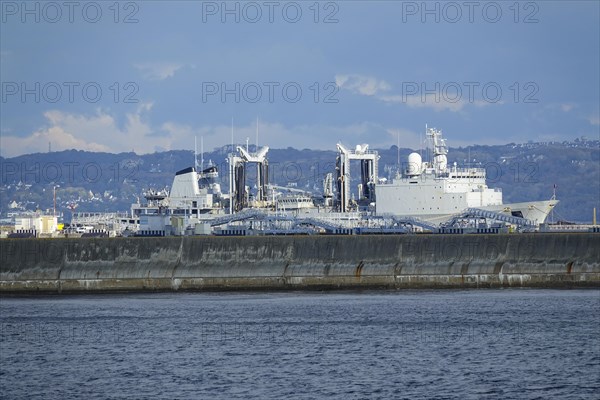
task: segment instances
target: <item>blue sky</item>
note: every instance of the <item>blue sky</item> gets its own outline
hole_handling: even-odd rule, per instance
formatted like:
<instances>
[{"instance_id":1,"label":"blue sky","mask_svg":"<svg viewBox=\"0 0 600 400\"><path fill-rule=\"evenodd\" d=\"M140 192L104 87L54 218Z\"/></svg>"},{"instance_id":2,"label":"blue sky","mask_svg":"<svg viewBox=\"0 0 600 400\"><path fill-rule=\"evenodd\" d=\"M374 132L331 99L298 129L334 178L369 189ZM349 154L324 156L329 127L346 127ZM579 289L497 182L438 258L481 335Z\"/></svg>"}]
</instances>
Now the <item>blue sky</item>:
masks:
<instances>
[{"instance_id":1,"label":"blue sky","mask_svg":"<svg viewBox=\"0 0 600 400\"><path fill-rule=\"evenodd\" d=\"M257 117L259 121L259 143L278 148L334 149L338 140L351 146L360 142L386 148L399 142L402 147L417 148L425 123L443 129L450 146L573 139L581 136L600 137L600 3L596 1L480 2L423 2L381 1L217 2L183 1L115 2L75 2L71 10L61 2L28 2L2 2L0 64L2 86L0 155L7 156L46 151L51 141L53 150L75 149L116 152L133 150L142 153L173 149L193 149L195 135L209 149L231 143L232 118L234 142L255 141Z\"/></svg>"}]
</instances>

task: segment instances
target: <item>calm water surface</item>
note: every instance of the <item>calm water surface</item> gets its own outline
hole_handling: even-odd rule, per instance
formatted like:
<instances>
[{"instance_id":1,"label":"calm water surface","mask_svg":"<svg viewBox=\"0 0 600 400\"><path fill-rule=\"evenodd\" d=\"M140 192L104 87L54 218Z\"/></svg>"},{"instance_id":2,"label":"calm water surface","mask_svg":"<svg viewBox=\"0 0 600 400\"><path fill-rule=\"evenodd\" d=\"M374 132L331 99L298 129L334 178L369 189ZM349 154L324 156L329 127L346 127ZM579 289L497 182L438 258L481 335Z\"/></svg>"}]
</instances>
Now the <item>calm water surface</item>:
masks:
<instances>
[{"instance_id":1,"label":"calm water surface","mask_svg":"<svg viewBox=\"0 0 600 400\"><path fill-rule=\"evenodd\" d=\"M475 290L471 291L430 291L245 294L157 294L0 298L0 398L14 399L59 398L205 398L209 399L282 398L397 398L600 399L600 290Z\"/></svg>"}]
</instances>

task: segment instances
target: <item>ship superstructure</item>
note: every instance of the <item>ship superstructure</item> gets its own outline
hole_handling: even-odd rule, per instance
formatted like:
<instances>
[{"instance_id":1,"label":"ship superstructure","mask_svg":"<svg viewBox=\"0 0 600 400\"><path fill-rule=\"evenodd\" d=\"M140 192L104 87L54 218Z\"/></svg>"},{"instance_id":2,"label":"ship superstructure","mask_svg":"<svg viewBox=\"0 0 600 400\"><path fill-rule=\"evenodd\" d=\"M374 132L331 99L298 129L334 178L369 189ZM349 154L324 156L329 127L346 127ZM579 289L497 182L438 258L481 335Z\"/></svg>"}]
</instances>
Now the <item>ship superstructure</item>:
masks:
<instances>
[{"instance_id":1,"label":"ship superstructure","mask_svg":"<svg viewBox=\"0 0 600 400\"><path fill-rule=\"evenodd\" d=\"M367 205L371 203L375 200L375 186L377 181L378 171L378 163L379 157L376 151L369 150L369 144L357 145L354 150L347 148L342 143L337 143L338 155L336 161L336 176L337 186L336 208L341 212L347 212L361 205ZM358 189L359 193L358 200L353 202L350 193L351 192L350 185L351 180L350 173L350 164L351 160L360 160L361 180Z\"/></svg>"},{"instance_id":2,"label":"ship superstructure","mask_svg":"<svg viewBox=\"0 0 600 400\"><path fill-rule=\"evenodd\" d=\"M378 177L379 154L365 143L352 148L339 143L335 171L325 175L321 197L303 190L270 184L268 169L268 147L257 147L251 152L248 145L232 147L236 150L228 156L229 194L221 194L216 166L204 169L199 174L194 166L177 172L170 191L148 191L145 195L147 203L132 205L132 216L139 221L138 234L147 235L224 234L239 234L243 232L254 232L260 234L338 233L401 233L455 229L462 229L470 222L478 229L500 228L507 225L532 227L543 223L558 200L502 204L502 190L486 186L486 169L474 167L459 168L456 163L448 164L448 148L440 130L426 129L429 156L425 162L418 152L411 153L401 172L389 182ZM351 162L360 162L360 178L355 196L352 189ZM255 182L248 178L251 165L256 168Z\"/></svg>"},{"instance_id":3,"label":"ship superstructure","mask_svg":"<svg viewBox=\"0 0 600 400\"><path fill-rule=\"evenodd\" d=\"M506 213L533 221L538 224L543 223L551 210L559 201L554 200L509 204L503 204L501 188L488 188L486 181L486 168L458 168L456 162L450 167L447 160L448 149L441 131L434 128L427 128L426 133L431 157L431 161L423 161L420 153L414 152L409 155L404 170L388 183L381 183L376 186L376 210L379 215L413 216L435 223L442 223L466 209L475 208Z\"/></svg>"},{"instance_id":4,"label":"ship superstructure","mask_svg":"<svg viewBox=\"0 0 600 400\"><path fill-rule=\"evenodd\" d=\"M131 213L133 224L131 230L147 235L158 236L165 235L167 231L182 233L216 215L224 213L221 205L222 195L218 178L218 171L216 166L210 166L199 173L194 166L176 172L170 191L165 189L159 191L151 189L144 193L145 201L132 204Z\"/></svg>"}]
</instances>

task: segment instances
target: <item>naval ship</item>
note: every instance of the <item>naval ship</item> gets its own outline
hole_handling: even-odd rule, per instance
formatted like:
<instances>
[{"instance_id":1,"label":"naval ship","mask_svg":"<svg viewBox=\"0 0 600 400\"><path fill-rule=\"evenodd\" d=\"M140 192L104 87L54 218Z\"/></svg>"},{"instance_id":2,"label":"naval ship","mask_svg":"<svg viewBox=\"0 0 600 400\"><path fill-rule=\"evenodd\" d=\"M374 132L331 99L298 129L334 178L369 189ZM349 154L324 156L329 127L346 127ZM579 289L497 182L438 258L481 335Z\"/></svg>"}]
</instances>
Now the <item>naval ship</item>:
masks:
<instances>
[{"instance_id":1,"label":"naval ship","mask_svg":"<svg viewBox=\"0 0 600 400\"><path fill-rule=\"evenodd\" d=\"M558 202L554 197L550 200L503 204L501 189L487 187L485 168L459 168L456 163L448 166L448 148L440 130L426 128L430 159L425 162L417 151L410 154L405 168L389 181L378 176L378 153L365 144L350 148L339 143L335 171L326 175L321 196L290 188L276 186L269 183L267 147L257 148L255 152L241 146L228 156L229 172L229 194L221 193L216 165L205 169L201 163L197 173L198 165L176 172L171 190L145 192L146 204L132 204L131 217L134 224L130 230L145 235L167 235L210 234L218 226L237 227L245 224L252 227L269 225L272 232L295 232L309 226L330 231L378 228L382 229L401 230L407 224L413 227L420 224L424 229L432 231L449 224L470 210L487 213L492 220L525 222L532 227L541 225ZM352 192L351 162L360 161L360 181L357 197ZM257 167L254 194L247 181L248 170L253 163Z\"/></svg>"},{"instance_id":2,"label":"naval ship","mask_svg":"<svg viewBox=\"0 0 600 400\"><path fill-rule=\"evenodd\" d=\"M400 172L390 183L381 179L375 187L376 210L379 215L387 214L416 217L434 224L444 223L463 210L475 208L507 214L529 220L538 225L545 222L546 218L558 202L554 197L550 200L503 204L501 188L488 188L486 181L486 168L458 168L456 162L448 166L448 148L440 130L433 128L426 128L428 148L432 155L431 160L424 163L421 155L416 152L409 154L405 170Z\"/></svg>"}]
</instances>

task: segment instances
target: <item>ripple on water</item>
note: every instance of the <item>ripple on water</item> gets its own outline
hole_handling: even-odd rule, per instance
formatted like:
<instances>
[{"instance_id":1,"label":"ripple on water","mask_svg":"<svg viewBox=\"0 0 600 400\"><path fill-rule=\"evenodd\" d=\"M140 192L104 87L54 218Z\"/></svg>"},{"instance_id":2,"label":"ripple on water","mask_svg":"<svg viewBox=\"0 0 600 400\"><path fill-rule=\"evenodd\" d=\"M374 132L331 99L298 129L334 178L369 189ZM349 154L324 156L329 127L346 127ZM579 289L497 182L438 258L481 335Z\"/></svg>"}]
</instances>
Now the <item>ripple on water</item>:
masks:
<instances>
[{"instance_id":1,"label":"ripple on water","mask_svg":"<svg viewBox=\"0 0 600 400\"><path fill-rule=\"evenodd\" d=\"M548 290L488 290L480 291L426 291L262 294L177 294L52 297L42 298L7 298L0 301L0 393L7 398L238 398L402 398L421 399L434 397L475 399L484 398L596 398L600 387L600 297L597 290L552 291Z\"/></svg>"}]
</instances>

